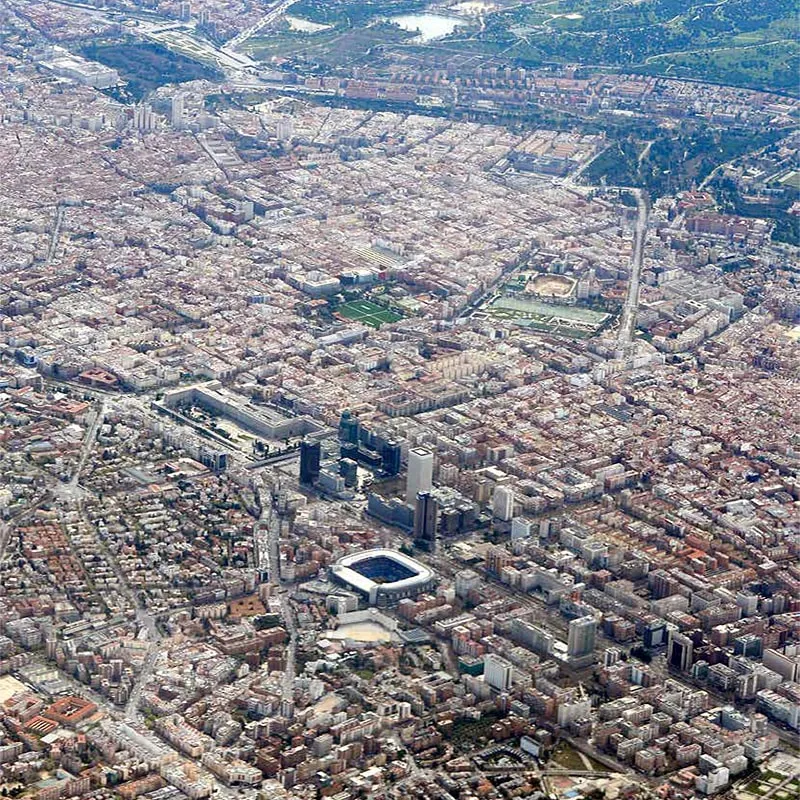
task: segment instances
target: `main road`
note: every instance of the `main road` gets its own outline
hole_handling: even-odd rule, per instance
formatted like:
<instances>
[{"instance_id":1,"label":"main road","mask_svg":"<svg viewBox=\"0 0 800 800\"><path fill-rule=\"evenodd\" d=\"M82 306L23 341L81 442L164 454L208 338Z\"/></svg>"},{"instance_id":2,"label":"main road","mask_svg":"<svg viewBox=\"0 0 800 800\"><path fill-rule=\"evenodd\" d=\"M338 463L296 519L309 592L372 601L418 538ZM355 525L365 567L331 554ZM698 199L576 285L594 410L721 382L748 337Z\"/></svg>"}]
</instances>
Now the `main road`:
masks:
<instances>
[{"instance_id":1,"label":"main road","mask_svg":"<svg viewBox=\"0 0 800 800\"><path fill-rule=\"evenodd\" d=\"M298 632L293 610L284 589L280 595L281 612L289 633L290 638L286 650L286 664L282 684L282 700L287 701L292 700L294 691L294 682L296 671L296 663L295 658Z\"/></svg>"},{"instance_id":2,"label":"main road","mask_svg":"<svg viewBox=\"0 0 800 800\"><path fill-rule=\"evenodd\" d=\"M224 44L222 50L227 53L233 53L238 55L237 50L245 41L253 36L263 28L275 21L292 5L297 1L295 0L278 0L258 21Z\"/></svg>"},{"instance_id":3,"label":"main road","mask_svg":"<svg viewBox=\"0 0 800 800\"><path fill-rule=\"evenodd\" d=\"M632 343L638 309L640 292L640 277L643 260L643 256L650 210L649 201L643 190L636 190L638 215L634 238L630 275L627 294L620 322L618 341L619 347L627 348Z\"/></svg>"}]
</instances>

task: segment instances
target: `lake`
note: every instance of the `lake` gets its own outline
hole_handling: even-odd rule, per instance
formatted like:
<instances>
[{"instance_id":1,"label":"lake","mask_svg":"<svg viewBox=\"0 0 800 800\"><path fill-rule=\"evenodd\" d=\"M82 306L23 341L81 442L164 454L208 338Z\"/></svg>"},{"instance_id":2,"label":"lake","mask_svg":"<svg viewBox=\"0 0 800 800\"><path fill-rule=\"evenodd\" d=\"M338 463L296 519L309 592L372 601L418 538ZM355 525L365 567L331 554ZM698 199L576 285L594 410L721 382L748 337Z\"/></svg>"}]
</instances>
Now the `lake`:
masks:
<instances>
[{"instance_id":1,"label":"lake","mask_svg":"<svg viewBox=\"0 0 800 800\"><path fill-rule=\"evenodd\" d=\"M420 32L414 41L429 42L446 36L452 33L459 24L463 24L463 21L453 16L423 13L421 14L411 14L392 17L389 20L408 32Z\"/></svg>"}]
</instances>

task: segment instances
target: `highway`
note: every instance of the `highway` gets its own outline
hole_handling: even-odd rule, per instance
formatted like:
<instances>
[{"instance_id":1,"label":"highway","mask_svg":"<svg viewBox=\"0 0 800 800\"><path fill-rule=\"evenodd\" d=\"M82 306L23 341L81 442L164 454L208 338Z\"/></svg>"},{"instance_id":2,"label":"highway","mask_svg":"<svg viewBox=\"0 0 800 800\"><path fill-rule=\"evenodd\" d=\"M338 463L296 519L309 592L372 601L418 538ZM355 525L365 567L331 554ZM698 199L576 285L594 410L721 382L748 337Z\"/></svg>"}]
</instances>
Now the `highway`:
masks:
<instances>
[{"instance_id":1,"label":"highway","mask_svg":"<svg viewBox=\"0 0 800 800\"><path fill-rule=\"evenodd\" d=\"M53 258L57 249L64 213L64 207L59 204L56 208L56 213L46 256L45 261L45 265L49 265Z\"/></svg>"},{"instance_id":2,"label":"highway","mask_svg":"<svg viewBox=\"0 0 800 800\"><path fill-rule=\"evenodd\" d=\"M148 652L142 665L142 668L133 685L132 689L125 707L125 717L127 721L141 721L141 715L138 708L142 690L144 686L148 684L152 675L154 667L161 649L161 638L155 640L151 640ZM137 619L139 616L139 611L137 611ZM147 614L142 610L141 614Z\"/></svg>"},{"instance_id":3,"label":"highway","mask_svg":"<svg viewBox=\"0 0 800 800\"><path fill-rule=\"evenodd\" d=\"M256 485L256 496L261 509L260 516L254 525L253 532L254 559L256 568L262 572L266 572L270 583L277 586L280 584L280 551L279 547L280 529L280 517L274 512L272 491L265 481L262 473L260 477L260 485Z\"/></svg>"},{"instance_id":4,"label":"highway","mask_svg":"<svg viewBox=\"0 0 800 800\"><path fill-rule=\"evenodd\" d=\"M100 405L91 424L87 430L82 443L79 459L73 474L68 484L74 488L78 486L79 478L81 473L94 446L98 432L104 420L105 410L105 400L101 400Z\"/></svg>"},{"instance_id":5,"label":"highway","mask_svg":"<svg viewBox=\"0 0 800 800\"><path fill-rule=\"evenodd\" d=\"M257 33L262 29L278 19L296 0L278 0L266 14L257 22L241 32L236 36L225 44L221 51L233 56L237 56L236 50L246 41Z\"/></svg>"},{"instance_id":6,"label":"highway","mask_svg":"<svg viewBox=\"0 0 800 800\"><path fill-rule=\"evenodd\" d=\"M61 5L80 8L96 19L116 24L122 23L134 34L158 43L179 54L205 62L214 63L230 77L235 77L244 70L257 67L256 62L227 45L219 47L203 37L194 21L184 22L173 19L168 19L146 9L118 11L111 9L99 9L92 5L71 0L53 0ZM295 0L281 0L279 12L275 9L267 14L268 18L275 11L278 15ZM262 25L267 24L262 17L258 24Z\"/></svg>"},{"instance_id":7,"label":"highway","mask_svg":"<svg viewBox=\"0 0 800 800\"><path fill-rule=\"evenodd\" d=\"M630 275L627 294L621 317L618 338L618 344L622 347L627 349L633 340L640 293L640 276L642 267L644 248L650 211L648 199L642 190L635 190L637 195L638 215L634 238Z\"/></svg>"},{"instance_id":8,"label":"highway","mask_svg":"<svg viewBox=\"0 0 800 800\"><path fill-rule=\"evenodd\" d=\"M286 592L281 592L280 599L282 616L286 624L290 637L286 650L286 664L282 684L282 699L288 701L293 699L293 693L295 674L295 658L297 639L297 627L293 610L290 605Z\"/></svg>"},{"instance_id":9,"label":"highway","mask_svg":"<svg viewBox=\"0 0 800 800\"><path fill-rule=\"evenodd\" d=\"M256 496L261 508L261 513L253 528L253 539L255 566L258 570L267 572L269 584L280 587L280 552L279 545L281 521L280 515L275 512L272 492L262 473L259 482L256 486ZM282 683L282 699L288 701L293 699L294 692L295 666L296 662L295 658L298 634L296 619L286 589L280 589L279 599L281 607L281 614L290 638L286 648L286 663Z\"/></svg>"}]
</instances>

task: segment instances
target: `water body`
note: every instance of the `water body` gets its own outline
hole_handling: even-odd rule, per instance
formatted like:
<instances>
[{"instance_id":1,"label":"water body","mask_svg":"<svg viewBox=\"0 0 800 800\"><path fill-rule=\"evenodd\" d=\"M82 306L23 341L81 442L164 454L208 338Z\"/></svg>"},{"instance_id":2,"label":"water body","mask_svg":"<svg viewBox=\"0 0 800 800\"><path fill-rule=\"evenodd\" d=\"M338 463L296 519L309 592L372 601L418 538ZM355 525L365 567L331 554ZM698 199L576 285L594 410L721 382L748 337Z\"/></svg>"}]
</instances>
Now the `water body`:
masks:
<instances>
[{"instance_id":1,"label":"water body","mask_svg":"<svg viewBox=\"0 0 800 800\"><path fill-rule=\"evenodd\" d=\"M413 40L417 42L428 42L442 38L452 33L459 24L464 24L458 17L435 14L423 13L421 14L411 14L391 17L390 21L407 31L414 32L418 31L419 35Z\"/></svg>"}]
</instances>

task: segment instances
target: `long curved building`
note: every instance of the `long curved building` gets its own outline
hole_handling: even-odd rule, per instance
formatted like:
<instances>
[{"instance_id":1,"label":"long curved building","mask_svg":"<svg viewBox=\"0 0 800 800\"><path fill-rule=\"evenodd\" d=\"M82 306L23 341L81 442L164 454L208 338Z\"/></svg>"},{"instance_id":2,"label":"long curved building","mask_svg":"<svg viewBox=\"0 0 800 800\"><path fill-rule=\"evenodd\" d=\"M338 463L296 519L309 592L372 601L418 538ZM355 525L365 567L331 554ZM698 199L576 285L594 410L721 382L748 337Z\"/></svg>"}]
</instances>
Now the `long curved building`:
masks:
<instances>
[{"instance_id":1,"label":"long curved building","mask_svg":"<svg viewBox=\"0 0 800 800\"><path fill-rule=\"evenodd\" d=\"M402 598L410 598L436 587L437 579L434 571L412 558L400 552L388 549L378 548L344 556L328 569L332 580L356 592L366 599L369 604L383 607L397 604Z\"/></svg>"}]
</instances>

